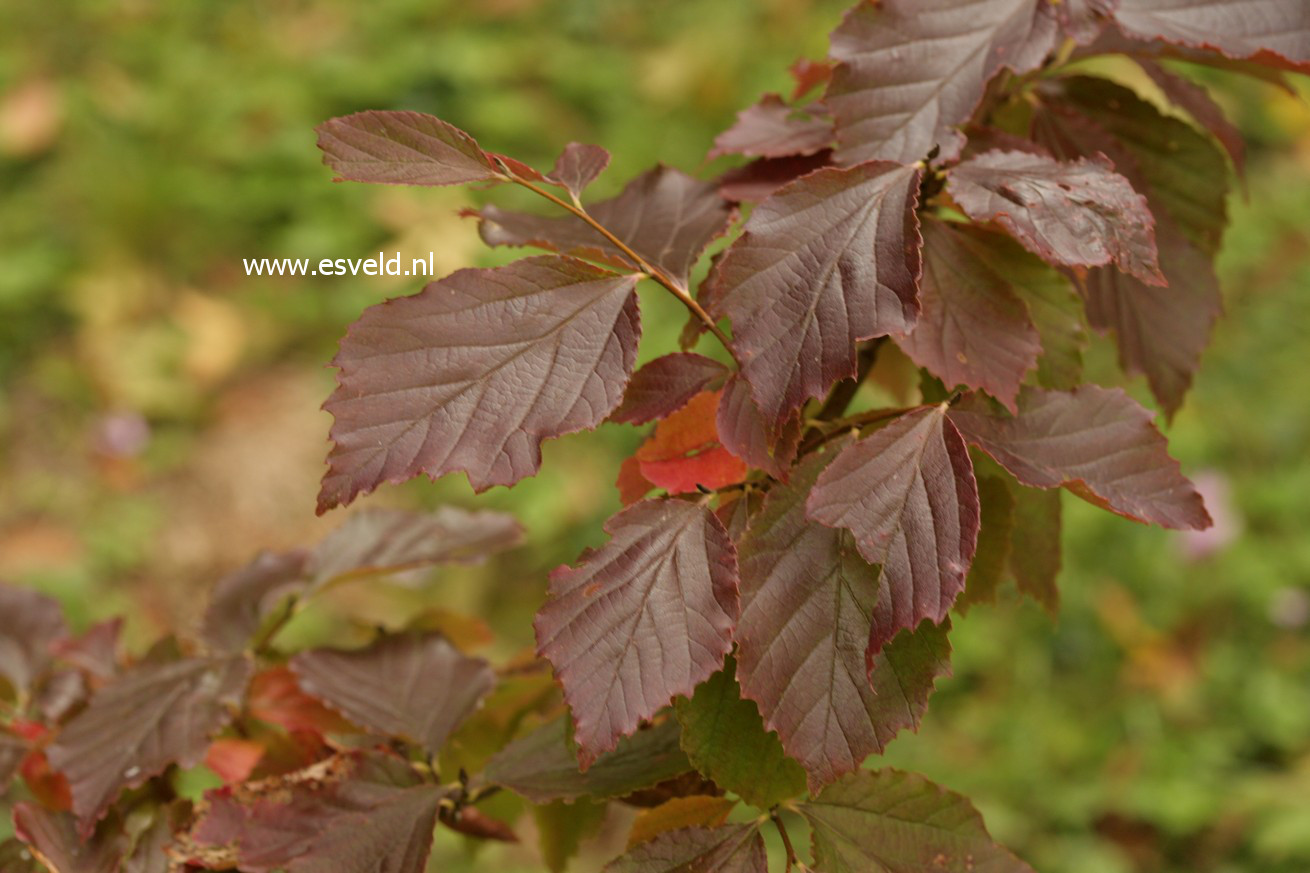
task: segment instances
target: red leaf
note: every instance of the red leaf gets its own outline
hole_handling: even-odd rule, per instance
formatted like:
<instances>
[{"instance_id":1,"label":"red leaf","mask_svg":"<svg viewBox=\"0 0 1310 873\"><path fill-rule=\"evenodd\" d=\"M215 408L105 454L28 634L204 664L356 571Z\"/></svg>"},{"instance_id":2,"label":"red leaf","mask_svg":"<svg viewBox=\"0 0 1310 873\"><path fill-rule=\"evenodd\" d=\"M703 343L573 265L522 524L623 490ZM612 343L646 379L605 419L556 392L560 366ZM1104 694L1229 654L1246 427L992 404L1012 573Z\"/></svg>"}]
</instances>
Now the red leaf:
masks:
<instances>
[{"instance_id":1,"label":"red leaf","mask_svg":"<svg viewBox=\"0 0 1310 873\"><path fill-rule=\"evenodd\" d=\"M614 421L637 425L668 416L684 406L697 394L726 378L728 371L725 366L709 358L694 353L674 353L657 358L637 370L628 386L622 403L609 418Z\"/></svg>"},{"instance_id":2,"label":"red leaf","mask_svg":"<svg viewBox=\"0 0 1310 873\"><path fill-rule=\"evenodd\" d=\"M222 779L227 784L240 783L248 779L259 764L264 754L264 746L258 742L239 738L220 738L211 743L204 759L205 765Z\"/></svg>"},{"instance_id":3,"label":"red leaf","mask_svg":"<svg viewBox=\"0 0 1310 873\"><path fill-rule=\"evenodd\" d=\"M795 469L790 484L773 487L741 543L742 613L736 633L738 673L743 695L757 702L767 728L777 732L786 751L806 768L812 792L855 768L871 753L880 752L903 727L917 727L938 676L949 675L947 630L926 624L912 633L903 633L874 658L870 672L865 656L878 588L878 570L860 558L850 534L806 520L804 501L831 456L810 455Z\"/></svg>"},{"instance_id":4,"label":"red leaf","mask_svg":"<svg viewBox=\"0 0 1310 873\"><path fill-rule=\"evenodd\" d=\"M787 105L778 94L769 93L763 96L759 102L739 112L734 126L715 137L715 147L707 154L710 159L729 154L774 158L788 156L813 154L829 147L833 139L832 123L814 112L808 107L800 109Z\"/></svg>"},{"instance_id":5,"label":"red leaf","mask_svg":"<svg viewBox=\"0 0 1310 873\"><path fill-rule=\"evenodd\" d=\"M1028 250L1054 264L1072 267L1102 266L1112 262L1148 285L1166 284L1159 268L1154 233L1155 222L1145 199L1101 156L1068 163L1024 152L990 151L960 163L947 177L946 189L965 213L978 222L995 221L1008 230Z\"/></svg>"},{"instance_id":6,"label":"red leaf","mask_svg":"<svg viewBox=\"0 0 1310 873\"><path fill-rule=\"evenodd\" d=\"M556 161L554 168L546 178L565 187L575 198L608 167L610 160L610 152L599 146L582 144L574 142L567 145Z\"/></svg>"},{"instance_id":7,"label":"red leaf","mask_svg":"<svg viewBox=\"0 0 1310 873\"><path fill-rule=\"evenodd\" d=\"M1203 529L1211 524L1200 495L1168 454L1166 440L1153 426L1151 414L1119 389L1085 385L1070 392L1025 388L1019 399L1018 414L1010 418L988 413L985 402L970 397L951 411L950 416L971 443L983 449L1026 485L1043 488L1062 486L1127 518L1177 529Z\"/></svg>"},{"instance_id":8,"label":"red leaf","mask_svg":"<svg viewBox=\"0 0 1310 873\"><path fill-rule=\"evenodd\" d=\"M548 600L534 620L540 654L551 662L574 716L580 763L584 770L678 694L686 695L723 664L739 609L736 552L721 523L706 507L676 500L640 502L608 520L609 543L587 556L579 567L562 567L552 573Z\"/></svg>"},{"instance_id":9,"label":"red leaf","mask_svg":"<svg viewBox=\"0 0 1310 873\"><path fill-rule=\"evenodd\" d=\"M970 228L930 220L924 223L924 270L920 294L921 314L911 333L894 341L915 364L930 371L949 387L961 384L984 390L1012 408L1025 374L1036 365L1041 349L1039 336L1026 307L1009 282L993 270L985 256L989 235Z\"/></svg>"},{"instance_id":10,"label":"red leaf","mask_svg":"<svg viewBox=\"0 0 1310 873\"><path fill-rule=\"evenodd\" d=\"M186 768L201 761L211 736L229 722L241 699L250 674L250 663L242 657L222 658L192 658L156 664L145 664L126 672L94 694L88 706L65 725L48 751L51 764L68 778L73 798L73 811L78 816L83 833L89 834L95 823L123 789L140 786L174 762Z\"/></svg>"},{"instance_id":11,"label":"red leaf","mask_svg":"<svg viewBox=\"0 0 1310 873\"><path fill-rule=\"evenodd\" d=\"M418 744L435 756L451 733L472 713L495 684L495 674L484 660L463 656L438 633L421 634L384 635L364 649L349 651L318 648L297 654L290 663L303 689L362 726Z\"/></svg>"},{"instance_id":12,"label":"red leaf","mask_svg":"<svg viewBox=\"0 0 1310 873\"><path fill-rule=\"evenodd\" d=\"M736 353L761 413L774 430L809 398L821 397L836 381L856 375L856 341L910 329L918 313L917 286L920 269L918 223L915 211L920 173L914 168L873 161L850 169L821 169L783 187L752 213L743 234L715 265L710 277L713 310L731 317Z\"/></svg>"},{"instance_id":13,"label":"red leaf","mask_svg":"<svg viewBox=\"0 0 1310 873\"><path fill-rule=\"evenodd\" d=\"M953 128L968 119L983 96L985 83L1004 66L1021 73L1038 67L1058 41L1057 25L1045 0L976 0L963 5L957 0L885 0L855 5L832 35L830 55L837 63L824 101L836 119L838 163L849 164L876 158L911 163L927 156L936 145L946 160L958 156L964 138Z\"/></svg>"},{"instance_id":14,"label":"red leaf","mask_svg":"<svg viewBox=\"0 0 1310 873\"><path fill-rule=\"evenodd\" d=\"M744 480L748 471L745 463L730 453L719 443L715 416L722 391L701 392L691 399L683 408L656 424L654 434L635 453L641 474L646 480L672 494L695 492L701 487L712 491Z\"/></svg>"},{"instance_id":15,"label":"red leaf","mask_svg":"<svg viewBox=\"0 0 1310 873\"><path fill-rule=\"evenodd\" d=\"M621 465L616 484L619 491L621 503L626 507L640 500L656 487L653 483L646 479L641 470L641 463L635 456L624 459Z\"/></svg>"},{"instance_id":16,"label":"red leaf","mask_svg":"<svg viewBox=\"0 0 1310 873\"><path fill-rule=\"evenodd\" d=\"M963 587L976 546L979 523L979 503L972 465L960 434L946 416L944 405L912 411L842 451L819 477L806 505L809 517L829 526L850 529L863 558L883 567L873 614L868 656L871 660L902 629L913 628L926 619L940 625Z\"/></svg>"},{"instance_id":17,"label":"red leaf","mask_svg":"<svg viewBox=\"0 0 1310 873\"><path fill-rule=\"evenodd\" d=\"M774 435L750 395L750 386L738 375L734 373L723 390L716 417L718 433L725 448L750 466L762 470L778 480L786 481L791 463L795 460L803 429L798 415L793 417L784 423L778 434Z\"/></svg>"},{"instance_id":18,"label":"red leaf","mask_svg":"<svg viewBox=\"0 0 1310 873\"><path fill-rule=\"evenodd\" d=\"M469 134L435 117L419 113L368 111L330 120L318 126L318 146L324 153L324 161L344 180L376 183L422 185L448 185L472 182L507 180Z\"/></svg>"},{"instance_id":19,"label":"red leaf","mask_svg":"<svg viewBox=\"0 0 1310 873\"><path fill-rule=\"evenodd\" d=\"M816 87L825 84L830 80L832 69L831 63L816 61L805 58L799 58L787 69L796 83L791 98L795 101Z\"/></svg>"},{"instance_id":20,"label":"red leaf","mask_svg":"<svg viewBox=\"0 0 1310 873\"><path fill-rule=\"evenodd\" d=\"M259 672L253 677L247 695L246 707L250 714L257 719L280 726L289 732L306 731L321 737L331 733L352 733L358 731L350 722L303 691L289 665L278 665Z\"/></svg>"},{"instance_id":21,"label":"red leaf","mask_svg":"<svg viewBox=\"0 0 1310 873\"><path fill-rule=\"evenodd\" d=\"M726 231L735 213L718 194L715 184L700 181L677 170L658 165L630 182L617 197L586 206L588 214L644 259L668 273L675 281L685 283L691 268L708 243ZM489 205L479 213L481 238L489 245L531 246L597 260L624 270L640 269L622 250L574 215L556 217L507 211Z\"/></svg>"},{"instance_id":22,"label":"red leaf","mask_svg":"<svg viewBox=\"0 0 1310 873\"><path fill-rule=\"evenodd\" d=\"M460 271L427 286L422 293L369 308L350 329L335 359L339 385L324 407L336 417L331 433L334 444L319 500L319 512L350 501L385 481L400 481L424 473L432 477L463 469L477 492L498 484L511 484L538 471L541 440L597 426L618 405L634 364L640 328L634 291L637 276L617 276L570 258L534 257L494 269Z\"/></svg>"},{"instance_id":23,"label":"red leaf","mask_svg":"<svg viewBox=\"0 0 1310 873\"><path fill-rule=\"evenodd\" d=\"M43 751L32 750L23 758L19 771L27 787L34 797L46 808L57 811L69 811L72 807L72 798L69 784L64 775L51 769L47 756Z\"/></svg>"}]
</instances>

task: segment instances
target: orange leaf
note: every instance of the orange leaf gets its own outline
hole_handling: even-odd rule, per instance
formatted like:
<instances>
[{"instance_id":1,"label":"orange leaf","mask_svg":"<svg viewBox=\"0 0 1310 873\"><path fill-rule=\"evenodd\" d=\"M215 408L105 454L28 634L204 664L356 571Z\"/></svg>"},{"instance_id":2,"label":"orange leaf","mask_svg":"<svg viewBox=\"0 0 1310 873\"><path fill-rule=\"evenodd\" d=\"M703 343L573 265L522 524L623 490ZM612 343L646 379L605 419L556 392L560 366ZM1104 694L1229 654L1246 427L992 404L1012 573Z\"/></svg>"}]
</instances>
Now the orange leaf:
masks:
<instances>
[{"instance_id":1,"label":"orange leaf","mask_svg":"<svg viewBox=\"0 0 1310 873\"><path fill-rule=\"evenodd\" d=\"M239 783L248 779L264 756L264 747L256 741L237 738L221 738L212 742L206 754L205 764L227 784Z\"/></svg>"},{"instance_id":2,"label":"orange leaf","mask_svg":"<svg viewBox=\"0 0 1310 873\"><path fill-rule=\"evenodd\" d=\"M736 801L722 797L696 795L687 797L674 798L659 806L640 812L633 822L627 844L629 849L664 832L690 827L715 827L721 825L736 805Z\"/></svg>"},{"instance_id":3,"label":"orange leaf","mask_svg":"<svg viewBox=\"0 0 1310 873\"><path fill-rule=\"evenodd\" d=\"M672 494L694 492L700 487L711 490L744 481L748 471L747 465L720 446L716 422L717 412L721 391L706 391L696 395L684 407L657 423L654 433L634 454L641 477ZM630 469L620 474L621 494L625 480L635 483L635 477Z\"/></svg>"},{"instance_id":4,"label":"orange leaf","mask_svg":"<svg viewBox=\"0 0 1310 873\"><path fill-rule=\"evenodd\" d=\"M266 722L278 725L290 732L307 731L321 736L330 733L355 732L355 727L343 717L303 691L288 667L281 665L259 672L252 681L248 699L248 710L254 717Z\"/></svg>"},{"instance_id":5,"label":"orange leaf","mask_svg":"<svg viewBox=\"0 0 1310 873\"><path fill-rule=\"evenodd\" d=\"M34 796L47 808L57 811L66 811L71 809L72 798L68 782L63 774L52 769L44 752L40 751L32 751L24 759L20 767L20 772L25 783Z\"/></svg>"},{"instance_id":6,"label":"orange leaf","mask_svg":"<svg viewBox=\"0 0 1310 873\"><path fill-rule=\"evenodd\" d=\"M639 500L655 487L642 473L640 461L634 456L624 460L620 468L618 478L616 483L620 494L620 499L624 506L630 505Z\"/></svg>"}]
</instances>

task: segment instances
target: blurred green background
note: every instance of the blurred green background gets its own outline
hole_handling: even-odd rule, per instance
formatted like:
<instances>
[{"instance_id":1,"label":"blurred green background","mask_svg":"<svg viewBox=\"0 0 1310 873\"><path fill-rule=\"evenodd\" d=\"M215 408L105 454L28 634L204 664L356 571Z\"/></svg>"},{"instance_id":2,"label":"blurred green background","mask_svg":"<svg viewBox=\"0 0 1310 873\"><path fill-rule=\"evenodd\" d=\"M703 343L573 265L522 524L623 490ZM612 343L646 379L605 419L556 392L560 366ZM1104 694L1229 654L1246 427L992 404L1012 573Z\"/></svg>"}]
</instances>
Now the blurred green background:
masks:
<instances>
[{"instance_id":1,"label":"blurred green background","mask_svg":"<svg viewBox=\"0 0 1310 873\"><path fill-rule=\"evenodd\" d=\"M125 611L133 647L195 620L207 585L261 548L306 543L340 521L312 515L330 418L318 408L333 384L325 365L347 324L369 303L418 290L420 281L396 277L246 277L243 257L363 258L380 249L418 258L434 250L438 273L513 256L480 249L474 224L455 214L486 196L480 192L334 185L320 163L311 128L325 118L366 108L427 110L475 133L484 146L545 167L570 139L605 145L616 159L594 190L603 196L658 160L698 173L711 138L762 91L790 89L784 67L798 56L819 57L847 0L535 0L203 3L186 0L5 0L0 14L0 577L57 594L77 625ZM1174 451L1223 516L1217 533L1198 540L1134 525L1066 497L1064 605L1057 621L1011 596L955 622L955 677L942 683L922 732L898 739L886 757L972 796L997 837L1044 872L1310 870L1310 383L1305 325L1310 324L1310 118L1306 103L1268 86L1212 74L1206 80L1251 138L1249 200L1235 195L1222 267L1228 311L1185 408L1169 431ZM513 510L530 526L532 546L484 568L444 573L418 591L385 588L344 594L291 633L345 638L355 624L434 605L484 614L503 636L502 654L527 645L546 570L601 540L600 521L618 506L613 477L640 434L612 426L550 444L541 476L473 500L462 478L385 489L360 505L432 506L447 500ZM472 861L451 837L440 842L434 869L535 869L533 848L495 849ZM673 303L646 293L644 358L670 347L684 316ZM1093 374L1109 378L1114 351L1100 339L1090 357Z\"/></svg>"}]
</instances>

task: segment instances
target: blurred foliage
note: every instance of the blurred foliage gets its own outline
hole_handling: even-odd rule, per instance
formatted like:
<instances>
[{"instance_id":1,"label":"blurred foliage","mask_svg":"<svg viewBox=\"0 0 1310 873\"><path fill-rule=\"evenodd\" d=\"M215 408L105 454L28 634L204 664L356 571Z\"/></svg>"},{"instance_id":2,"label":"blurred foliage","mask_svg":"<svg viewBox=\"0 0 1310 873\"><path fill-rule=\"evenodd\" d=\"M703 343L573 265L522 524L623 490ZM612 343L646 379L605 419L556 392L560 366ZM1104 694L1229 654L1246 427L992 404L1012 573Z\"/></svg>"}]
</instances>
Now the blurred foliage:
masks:
<instances>
[{"instance_id":1,"label":"blurred foliage","mask_svg":"<svg viewBox=\"0 0 1310 873\"><path fill-rule=\"evenodd\" d=\"M798 55L819 56L847 0L586 0L165 2L161 0L9 0L0 6L0 531L0 575L57 593L77 624L125 611L135 644L195 618L199 591L261 547L299 544L337 522L311 516L329 418L316 409L332 385L326 363L340 334L365 305L419 288L418 280L390 277L246 277L243 257L363 258L378 250L435 258L438 273L515 256L481 249L474 225L455 214L480 193L333 185L312 143L316 122L359 109L407 108L435 113L476 134L484 145L545 167L568 140L602 143L616 158L595 189L602 196L657 160L697 172L710 139L762 91L789 89L785 66ZM975 798L997 837L1049 873L1299 871L1310 868L1310 512L1310 386L1303 335L1310 318L1310 113L1303 102L1268 86L1211 73L1205 78L1251 138L1250 199L1237 196L1222 265L1229 313L1170 438L1187 471L1199 474L1224 516L1217 533L1198 540L1133 525L1068 498L1063 606L1057 622L1011 597L955 622L955 677L943 683L922 732L893 743L888 762L918 770ZM542 475L478 501L516 512L532 530L531 546L485 567L447 571L424 588L341 589L334 603L301 616L288 639L350 641L372 623L398 624L429 608L484 615L500 634L500 656L526 648L546 569L601 541L600 521L618 505L612 478L640 434L609 426L548 445ZM447 833L438 844L439 869L537 869L532 847L468 850ZM363 502L424 505L473 499L462 478L389 489ZM661 296L646 293L644 358L672 343L684 314ZM623 829L610 821L598 839L615 851ZM1108 368L1113 350L1101 342L1090 362Z\"/></svg>"}]
</instances>

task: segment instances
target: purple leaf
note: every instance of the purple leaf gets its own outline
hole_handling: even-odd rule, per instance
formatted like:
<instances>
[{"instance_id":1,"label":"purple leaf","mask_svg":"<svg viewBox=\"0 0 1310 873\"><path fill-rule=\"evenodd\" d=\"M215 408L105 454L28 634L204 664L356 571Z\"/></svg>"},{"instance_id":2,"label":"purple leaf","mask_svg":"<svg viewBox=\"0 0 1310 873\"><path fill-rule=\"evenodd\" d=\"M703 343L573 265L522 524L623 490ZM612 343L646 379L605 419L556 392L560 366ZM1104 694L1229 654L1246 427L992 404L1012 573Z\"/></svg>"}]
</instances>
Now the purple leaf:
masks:
<instances>
[{"instance_id":1,"label":"purple leaf","mask_svg":"<svg viewBox=\"0 0 1310 873\"><path fill-rule=\"evenodd\" d=\"M957 157L964 140L954 126L966 122L983 96L985 83L1004 66L1020 73L1035 69L1056 45L1059 32L1049 4L1041 0L886 0L856 4L832 35L830 56L838 62L824 100L836 120L837 161L845 165L876 158L911 163L924 158L938 145L945 160Z\"/></svg>"},{"instance_id":2,"label":"purple leaf","mask_svg":"<svg viewBox=\"0 0 1310 873\"><path fill-rule=\"evenodd\" d=\"M1063 30L1081 45L1085 45L1095 40L1105 28L1115 9L1119 5L1119 0L1063 0L1058 4L1053 4L1053 11Z\"/></svg>"},{"instance_id":3,"label":"purple leaf","mask_svg":"<svg viewBox=\"0 0 1310 873\"><path fill-rule=\"evenodd\" d=\"M777 428L810 398L822 396L836 381L856 375L856 341L911 329L918 312L917 286L920 269L918 222L915 212L920 174L917 169L884 162L871 162L847 169L830 168L816 171L780 189L753 212L742 235L717 262L709 277L715 314L727 314L732 320L735 350L758 407L772 430Z\"/></svg>"},{"instance_id":4,"label":"purple leaf","mask_svg":"<svg viewBox=\"0 0 1310 873\"><path fill-rule=\"evenodd\" d=\"M1193 0L1121 0L1114 16L1120 28L1130 37L1146 41L1157 40L1199 49L1215 50L1230 58L1247 58L1304 72L1310 71L1310 9L1303 0L1207 0L1203 4Z\"/></svg>"},{"instance_id":5,"label":"purple leaf","mask_svg":"<svg viewBox=\"0 0 1310 873\"><path fill-rule=\"evenodd\" d=\"M318 126L318 146L324 153L324 160L339 176L339 181L418 185L448 185L484 181L506 181L506 177L468 134L434 116L404 111L367 111L329 120Z\"/></svg>"},{"instance_id":6,"label":"purple leaf","mask_svg":"<svg viewBox=\"0 0 1310 873\"><path fill-rule=\"evenodd\" d=\"M983 449L1025 485L1043 488L1065 487L1089 501L1131 519L1177 529L1203 529L1211 524L1199 493L1182 474L1178 462L1168 455L1166 440L1153 425L1151 413L1120 390L1085 385L1070 392L1025 388L1019 399L1019 413L1013 417L990 413L981 398L967 398L949 414L969 442Z\"/></svg>"},{"instance_id":7,"label":"purple leaf","mask_svg":"<svg viewBox=\"0 0 1310 873\"><path fill-rule=\"evenodd\" d=\"M440 804L447 789L422 781L406 762L377 752L331 758L291 774L208 793L206 806L190 835L191 843L222 867L236 866L246 873L271 873L277 869L291 873L424 873Z\"/></svg>"},{"instance_id":8,"label":"purple leaf","mask_svg":"<svg viewBox=\"0 0 1310 873\"><path fill-rule=\"evenodd\" d=\"M770 158L810 155L828 148L833 142L832 122L813 111L811 107L795 108L786 104L778 94L769 93L763 96L759 102L738 113L736 123L717 137L708 157L712 159L727 154L734 154Z\"/></svg>"},{"instance_id":9,"label":"purple leaf","mask_svg":"<svg viewBox=\"0 0 1310 873\"><path fill-rule=\"evenodd\" d=\"M768 873L767 852L757 823L730 824L715 828L693 827L664 832L636 846L604 867L604 873L703 873Z\"/></svg>"},{"instance_id":10,"label":"purple leaf","mask_svg":"<svg viewBox=\"0 0 1310 873\"><path fill-rule=\"evenodd\" d=\"M930 870L945 873L1033 873L1032 868L992 841L978 812L966 798L937 786L920 775L891 770L852 773L799 808L812 827L816 868L831 873L917 873Z\"/></svg>"},{"instance_id":11,"label":"purple leaf","mask_svg":"<svg viewBox=\"0 0 1310 873\"><path fill-rule=\"evenodd\" d=\"M1051 263L1071 267L1103 266L1112 262L1146 284L1165 285L1159 268L1154 235L1155 222L1144 197L1101 156L1067 163L1029 153L993 151L976 156L956 166L947 176L947 190L964 212L979 222L995 221L1007 229L1024 247Z\"/></svg>"},{"instance_id":12,"label":"purple leaf","mask_svg":"<svg viewBox=\"0 0 1310 873\"><path fill-rule=\"evenodd\" d=\"M617 197L586 206L586 212L638 255L684 285L692 266L708 244L726 231L736 213L719 195L715 184L702 182L675 169L659 166L632 180ZM504 210L488 205L480 213L480 235L488 245L531 246L597 260L623 270L641 269L639 264L597 231L573 214L553 217Z\"/></svg>"},{"instance_id":13,"label":"purple leaf","mask_svg":"<svg viewBox=\"0 0 1310 873\"><path fill-rule=\"evenodd\" d=\"M701 355L690 353L674 353L657 358L637 370L628 386L622 403L609 418L613 421L637 425L664 418L680 409L701 391L714 388L727 376L728 370L723 364Z\"/></svg>"},{"instance_id":14,"label":"purple leaf","mask_svg":"<svg viewBox=\"0 0 1310 873\"><path fill-rule=\"evenodd\" d=\"M851 530L863 558L882 567L869 642L869 658L875 655L902 629L913 628L926 619L940 625L962 588L975 551L979 522L979 503L972 465L960 434L947 418L944 405L912 411L842 451L820 476L806 503L809 517L826 525Z\"/></svg>"},{"instance_id":15,"label":"purple leaf","mask_svg":"<svg viewBox=\"0 0 1310 873\"><path fill-rule=\"evenodd\" d=\"M762 470L774 478L785 481L790 467L796 456L804 429L798 416L790 417L775 435L751 397L750 385L735 373L728 381L719 404L716 419L719 437L724 448L750 466Z\"/></svg>"},{"instance_id":16,"label":"purple leaf","mask_svg":"<svg viewBox=\"0 0 1310 873\"><path fill-rule=\"evenodd\" d=\"M442 506L434 512L421 514L396 510L372 509L356 513L313 548L306 565L306 574L316 588L347 578L396 573L425 566L454 563L467 564L478 563L492 554L521 545L524 531L516 519L505 513L489 511L470 511L452 506Z\"/></svg>"},{"instance_id":17,"label":"purple leaf","mask_svg":"<svg viewBox=\"0 0 1310 873\"><path fill-rule=\"evenodd\" d=\"M18 696L24 697L51 661L51 645L68 634L58 601L37 592L0 583L0 677L8 681Z\"/></svg>"},{"instance_id":18,"label":"purple leaf","mask_svg":"<svg viewBox=\"0 0 1310 873\"><path fill-rule=\"evenodd\" d=\"M329 705L358 725L420 745L435 756L452 733L495 686L495 675L487 661L465 657L438 633L382 636L362 650L314 649L297 654L289 663L304 691Z\"/></svg>"},{"instance_id":19,"label":"purple leaf","mask_svg":"<svg viewBox=\"0 0 1310 873\"><path fill-rule=\"evenodd\" d=\"M563 186L576 198L607 168L610 162L610 153L600 146L583 144L574 142L567 145L555 163L554 169L546 178Z\"/></svg>"},{"instance_id":20,"label":"purple leaf","mask_svg":"<svg viewBox=\"0 0 1310 873\"><path fill-rule=\"evenodd\" d=\"M552 573L548 600L535 619L539 653L551 662L573 714L580 761L584 769L679 694L690 695L696 686L720 668L731 646L732 630L739 612L736 550L718 519L705 507L677 500L641 501L610 519L605 528L612 538L605 546L585 556L579 567L562 567Z\"/></svg>"},{"instance_id":21,"label":"purple leaf","mask_svg":"<svg viewBox=\"0 0 1310 873\"><path fill-rule=\"evenodd\" d=\"M901 728L918 726L937 676L949 675L949 649L945 629L930 625L899 635L867 665L866 653L878 587L878 570L860 557L850 534L806 520L804 501L831 456L809 455L794 471L790 484L773 487L741 543L742 615L737 628L738 676L744 696L757 702L767 728L778 732L785 750L806 768L812 792L857 768L868 755L882 750Z\"/></svg>"},{"instance_id":22,"label":"purple leaf","mask_svg":"<svg viewBox=\"0 0 1310 873\"><path fill-rule=\"evenodd\" d=\"M927 221L924 226L924 269L920 295L921 314L911 333L894 341L916 365L927 369L949 387L961 384L984 390L1012 409L1025 374L1036 365L1041 349L1039 336L1025 305L1007 280L993 270L983 254L993 234L982 233L971 227L950 225L939 221Z\"/></svg>"},{"instance_id":23,"label":"purple leaf","mask_svg":"<svg viewBox=\"0 0 1310 873\"><path fill-rule=\"evenodd\" d=\"M513 483L539 469L541 440L599 425L620 401L635 360L640 328L634 289L638 276L617 276L573 259L542 255L490 270L466 269L427 286L422 293L370 307L350 329L334 361L339 385L324 407L335 416L328 470L319 497L319 512L350 501L385 481L400 481L424 473L434 477L464 469L475 491Z\"/></svg>"},{"instance_id":24,"label":"purple leaf","mask_svg":"<svg viewBox=\"0 0 1310 873\"><path fill-rule=\"evenodd\" d=\"M122 790L142 785L174 762L185 768L201 761L211 736L229 722L240 702L251 672L251 663L243 657L195 658L140 666L125 673L98 691L87 706L64 726L47 752L51 765L67 777L82 833L88 836L97 821Z\"/></svg>"}]
</instances>

